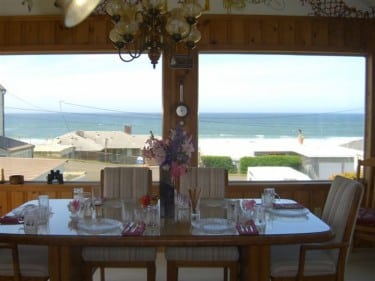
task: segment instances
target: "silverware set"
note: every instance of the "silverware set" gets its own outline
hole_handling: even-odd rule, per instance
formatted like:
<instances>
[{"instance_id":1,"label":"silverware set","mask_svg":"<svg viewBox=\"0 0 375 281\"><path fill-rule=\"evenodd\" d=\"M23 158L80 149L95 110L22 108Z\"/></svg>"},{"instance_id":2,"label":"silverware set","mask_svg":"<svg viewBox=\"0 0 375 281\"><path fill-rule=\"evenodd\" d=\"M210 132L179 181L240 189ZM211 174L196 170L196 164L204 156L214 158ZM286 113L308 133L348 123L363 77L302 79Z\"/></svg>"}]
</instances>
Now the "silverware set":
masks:
<instances>
[{"instance_id":1,"label":"silverware set","mask_svg":"<svg viewBox=\"0 0 375 281\"><path fill-rule=\"evenodd\" d=\"M134 222L130 222L129 224L128 222L124 228L123 232L131 233L135 232L139 225L139 224Z\"/></svg>"},{"instance_id":2,"label":"silverware set","mask_svg":"<svg viewBox=\"0 0 375 281\"><path fill-rule=\"evenodd\" d=\"M255 232L257 231L256 227L252 224L239 224L240 230L243 232Z\"/></svg>"}]
</instances>

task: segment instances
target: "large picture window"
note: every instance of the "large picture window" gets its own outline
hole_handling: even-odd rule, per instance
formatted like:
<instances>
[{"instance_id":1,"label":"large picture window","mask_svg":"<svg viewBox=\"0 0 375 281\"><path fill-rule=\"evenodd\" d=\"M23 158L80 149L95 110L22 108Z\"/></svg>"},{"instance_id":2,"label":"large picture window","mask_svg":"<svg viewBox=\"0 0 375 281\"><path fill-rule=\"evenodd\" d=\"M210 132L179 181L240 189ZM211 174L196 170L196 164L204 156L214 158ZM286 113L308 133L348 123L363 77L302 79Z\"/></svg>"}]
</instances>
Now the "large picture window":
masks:
<instances>
[{"instance_id":1,"label":"large picture window","mask_svg":"<svg viewBox=\"0 0 375 281\"><path fill-rule=\"evenodd\" d=\"M142 150L151 129L155 135L160 135L162 126L161 83L162 61L154 70L146 55L129 64L121 62L115 54L87 54L83 55L28 55L0 56L0 81L2 97L2 119L3 129L1 133L0 165L4 170L5 177L16 174L24 175L26 181L45 181L50 170L58 170L64 173L64 181L98 181L101 167L115 165L143 165Z\"/></svg>"},{"instance_id":2,"label":"large picture window","mask_svg":"<svg viewBox=\"0 0 375 281\"><path fill-rule=\"evenodd\" d=\"M199 59L199 128L198 144L200 165L223 165L228 168L230 181L297 180L329 180L336 174L354 173L356 160L363 157L365 78L365 57L354 56L258 55L252 54L200 54ZM100 168L113 165L143 165L144 161L141 150L151 130L155 135L161 135L162 121L162 70L161 59L155 71L150 65L147 56L129 64L120 62L115 54L89 55L32 55L0 56L0 67L3 119L0 165L5 171L6 177L12 174L23 174L29 181L45 181L49 170L63 170L65 181L99 181ZM154 181L159 176L156 171Z\"/></svg>"},{"instance_id":3,"label":"large picture window","mask_svg":"<svg viewBox=\"0 0 375 281\"><path fill-rule=\"evenodd\" d=\"M363 157L365 78L365 58L354 56L277 55L233 54L200 54L199 59L199 144L201 165L210 165L220 163L230 169L230 180L256 181L271 180L279 181L288 180L327 180L338 174L354 173L357 159Z\"/></svg>"}]
</instances>

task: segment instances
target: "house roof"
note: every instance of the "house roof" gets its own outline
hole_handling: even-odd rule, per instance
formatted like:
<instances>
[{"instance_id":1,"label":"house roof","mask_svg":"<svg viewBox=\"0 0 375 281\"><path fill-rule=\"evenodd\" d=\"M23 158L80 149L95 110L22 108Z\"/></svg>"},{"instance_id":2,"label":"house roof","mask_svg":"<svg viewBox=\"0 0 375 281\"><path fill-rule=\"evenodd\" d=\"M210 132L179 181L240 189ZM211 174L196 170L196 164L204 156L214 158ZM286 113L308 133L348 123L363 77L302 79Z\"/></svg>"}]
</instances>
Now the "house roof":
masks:
<instances>
[{"instance_id":1,"label":"house roof","mask_svg":"<svg viewBox=\"0 0 375 281\"><path fill-rule=\"evenodd\" d=\"M10 138L4 136L0 136L0 148L4 150L11 151L15 151L23 149L32 148L35 146L22 141L21 141Z\"/></svg>"},{"instance_id":2,"label":"house roof","mask_svg":"<svg viewBox=\"0 0 375 281\"><path fill-rule=\"evenodd\" d=\"M101 151L105 149L139 149L143 147L148 136L144 135L133 135L120 131L73 131L58 137L54 140L57 144L66 145L70 145L75 147L77 151Z\"/></svg>"},{"instance_id":3,"label":"house roof","mask_svg":"<svg viewBox=\"0 0 375 281\"><path fill-rule=\"evenodd\" d=\"M43 174L48 174L51 169L55 170L56 169L63 169L63 165L67 160L56 159L34 158L22 158L4 157L0 157L0 167L4 169L5 180L9 180L9 176L14 175L23 175L25 181L38 180Z\"/></svg>"}]
</instances>

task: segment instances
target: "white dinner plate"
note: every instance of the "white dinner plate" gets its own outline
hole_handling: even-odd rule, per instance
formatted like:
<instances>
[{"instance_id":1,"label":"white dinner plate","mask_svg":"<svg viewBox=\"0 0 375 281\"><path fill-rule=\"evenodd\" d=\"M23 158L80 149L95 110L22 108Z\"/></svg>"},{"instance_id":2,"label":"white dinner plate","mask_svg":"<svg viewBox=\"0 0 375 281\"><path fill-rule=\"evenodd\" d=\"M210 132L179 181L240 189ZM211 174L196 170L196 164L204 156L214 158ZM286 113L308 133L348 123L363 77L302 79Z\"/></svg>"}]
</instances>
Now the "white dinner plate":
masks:
<instances>
[{"instance_id":1,"label":"white dinner plate","mask_svg":"<svg viewBox=\"0 0 375 281\"><path fill-rule=\"evenodd\" d=\"M233 230L235 227L235 222L226 219L218 218L203 218L205 219L201 219L194 222L192 222L192 226L197 229L201 231L201 232L208 233L218 234L227 232Z\"/></svg>"},{"instance_id":2,"label":"white dinner plate","mask_svg":"<svg viewBox=\"0 0 375 281\"><path fill-rule=\"evenodd\" d=\"M288 217L298 217L307 215L310 212L309 209L305 208L299 209L279 209L271 208L267 210L272 214L277 216Z\"/></svg>"},{"instance_id":3,"label":"white dinner plate","mask_svg":"<svg viewBox=\"0 0 375 281\"><path fill-rule=\"evenodd\" d=\"M117 235L121 233L122 227L122 223L119 221L111 219L105 218L101 219L95 220L79 220L77 224L77 230L79 234L93 234L95 235L100 234Z\"/></svg>"}]
</instances>

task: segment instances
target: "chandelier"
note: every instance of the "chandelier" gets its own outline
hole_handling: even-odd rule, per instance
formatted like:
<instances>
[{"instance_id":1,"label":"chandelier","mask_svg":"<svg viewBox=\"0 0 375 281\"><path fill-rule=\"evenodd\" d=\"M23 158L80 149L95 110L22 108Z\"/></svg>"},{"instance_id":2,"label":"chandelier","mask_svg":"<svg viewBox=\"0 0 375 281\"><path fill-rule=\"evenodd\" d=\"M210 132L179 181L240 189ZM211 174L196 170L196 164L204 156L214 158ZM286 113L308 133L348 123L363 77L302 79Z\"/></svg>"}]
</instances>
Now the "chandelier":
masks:
<instances>
[{"instance_id":1,"label":"chandelier","mask_svg":"<svg viewBox=\"0 0 375 281\"><path fill-rule=\"evenodd\" d=\"M157 64L163 50L168 50L173 53L175 52L178 44L183 43L186 49L190 51L194 48L201 38L201 34L197 28L197 19L201 14L202 8L196 0L186 0L178 2L180 7L168 10L166 0L108 0L106 6L106 11L111 17L115 27L110 32L108 36L118 50L120 58L125 62L129 62L139 57L142 53L147 52L149 58L154 68Z\"/></svg>"},{"instance_id":2,"label":"chandelier","mask_svg":"<svg viewBox=\"0 0 375 281\"><path fill-rule=\"evenodd\" d=\"M153 67L157 64L162 52L167 50L172 54L171 63L172 66L178 66L178 62L182 55L175 55L177 50L181 51L181 46L190 53L201 39L201 34L197 27L197 20L202 11L202 7L199 3L199 0L177 0L178 7L169 10L167 0L107 0L103 2L106 12L110 17L115 27L109 32L109 37L115 47L118 51L120 59L125 62L130 62L139 57L144 53L147 53ZM70 27L75 26L85 19L99 4L101 0L56 0L55 4L59 7L63 8L65 16L65 26ZM186 56L182 56L185 63L189 61Z\"/></svg>"}]
</instances>

